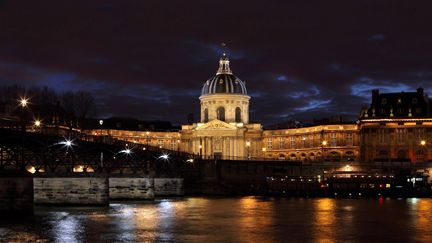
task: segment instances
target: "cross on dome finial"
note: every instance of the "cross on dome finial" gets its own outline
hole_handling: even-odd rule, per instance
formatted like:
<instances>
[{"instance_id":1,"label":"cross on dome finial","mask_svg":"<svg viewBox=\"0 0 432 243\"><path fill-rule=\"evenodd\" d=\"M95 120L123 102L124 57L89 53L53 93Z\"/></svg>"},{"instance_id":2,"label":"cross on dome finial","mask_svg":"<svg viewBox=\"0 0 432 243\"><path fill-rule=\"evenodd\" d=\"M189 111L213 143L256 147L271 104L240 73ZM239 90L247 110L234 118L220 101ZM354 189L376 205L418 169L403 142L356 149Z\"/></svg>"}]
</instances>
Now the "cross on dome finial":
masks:
<instances>
[{"instance_id":1,"label":"cross on dome finial","mask_svg":"<svg viewBox=\"0 0 432 243\"><path fill-rule=\"evenodd\" d=\"M221 44L223 55L224 58L226 56L226 52L225 47L226 47L226 43L222 42Z\"/></svg>"},{"instance_id":2,"label":"cross on dome finial","mask_svg":"<svg viewBox=\"0 0 432 243\"><path fill-rule=\"evenodd\" d=\"M221 47L223 48L223 53L221 58L220 59L219 64L219 68L216 74L232 74L232 70L231 72L229 65L229 60L226 54L225 49L224 49L226 45L225 43L221 43Z\"/></svg>"}]
</instances>

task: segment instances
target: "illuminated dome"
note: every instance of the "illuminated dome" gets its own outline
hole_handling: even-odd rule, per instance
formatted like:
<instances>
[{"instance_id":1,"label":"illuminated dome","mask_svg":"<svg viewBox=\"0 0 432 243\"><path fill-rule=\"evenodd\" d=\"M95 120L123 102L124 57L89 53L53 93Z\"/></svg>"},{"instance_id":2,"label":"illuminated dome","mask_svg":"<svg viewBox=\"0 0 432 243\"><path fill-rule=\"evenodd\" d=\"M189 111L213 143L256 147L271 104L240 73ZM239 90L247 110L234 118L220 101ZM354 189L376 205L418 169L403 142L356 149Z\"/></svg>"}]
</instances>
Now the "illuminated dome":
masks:
<instances>
[{"instance_id":1,"label":"illuminated dome","mask_svg":"<svg viewBox=\"0 0 432 243\"><path fill-rule=\"evenodd\" d=\"M229 60L225 53L224 53L219 62L219 68L215 76L207 80L203 86L201 95L218 94L224 93L231 94L236 94L247 95L246 87L244 82L235 76L233 74L229 66Z\"/></svg>"}]
</instances>

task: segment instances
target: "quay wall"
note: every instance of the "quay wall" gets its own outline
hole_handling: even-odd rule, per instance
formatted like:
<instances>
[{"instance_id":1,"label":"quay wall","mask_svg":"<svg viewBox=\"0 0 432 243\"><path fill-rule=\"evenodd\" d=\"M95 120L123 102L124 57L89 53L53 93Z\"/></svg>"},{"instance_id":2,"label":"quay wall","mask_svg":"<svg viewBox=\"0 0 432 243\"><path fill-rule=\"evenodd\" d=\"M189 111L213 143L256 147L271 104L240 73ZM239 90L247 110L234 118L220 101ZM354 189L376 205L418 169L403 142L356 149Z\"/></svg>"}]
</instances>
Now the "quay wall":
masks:
<instances>
[{"instance_id":1,"label":"quay wall","mask_svg":"<svg viewBox=\"0 0 432 243\"><path fill-rule=\"evenodd\" d=\"M43 178L34 178L34 200L35 204L66 204L89 205L109 205L109 182L107 177L74 177L52 178L45 177Z\"/></svg>"},{"instance_id":2,"label":"quay wall","mask_svg":"<svg viewBox=\"0 0 432 243\"><path fill-rule=\"evenodd\" d=\"M184 182L183 178L154 178L154 182L155 196L183 196L184 194Z\"/></svg>"},{"instance_id":3,"label":"quay wall","mask_svg":"<svg viewBox=\"0 0 432 243\"><path fill-rule=\"evenodd\" d=\"M147 199L149 200L154 199L155 195L154 188L154 182L153 178L138 178L116 177L109 177L109 199Z\"/></svg>"}]
</instances>

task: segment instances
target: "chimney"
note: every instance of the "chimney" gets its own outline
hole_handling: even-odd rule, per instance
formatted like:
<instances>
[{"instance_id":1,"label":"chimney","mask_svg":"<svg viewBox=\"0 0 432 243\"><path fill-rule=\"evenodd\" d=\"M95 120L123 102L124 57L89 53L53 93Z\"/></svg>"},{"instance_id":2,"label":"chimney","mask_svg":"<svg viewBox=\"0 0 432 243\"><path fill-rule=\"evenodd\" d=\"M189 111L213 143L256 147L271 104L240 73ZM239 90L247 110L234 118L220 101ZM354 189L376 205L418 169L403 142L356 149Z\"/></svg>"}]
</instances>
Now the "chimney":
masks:
<instances>
[{"instance_id":1,"label":"chimney","mask_svg":"<svg viewBox=\"0 0 432 243\"><path fill-rule=\"evenodd\" d=\"M417 90L417 93L422 96L424 96L424 89L421 87L420 86Z\"/></svg>"},{"instance_id":2,"label":"chimney","mask_svg":"<svg viewBox=\"0 0 432 243\"><path fill-rule=\"evenodd\" d=\"M374 104L378 102L380 101L378 101L379 93L379 89L375 89L373 90L372 91L372 103Z\"/></svg>"}]
</instances>

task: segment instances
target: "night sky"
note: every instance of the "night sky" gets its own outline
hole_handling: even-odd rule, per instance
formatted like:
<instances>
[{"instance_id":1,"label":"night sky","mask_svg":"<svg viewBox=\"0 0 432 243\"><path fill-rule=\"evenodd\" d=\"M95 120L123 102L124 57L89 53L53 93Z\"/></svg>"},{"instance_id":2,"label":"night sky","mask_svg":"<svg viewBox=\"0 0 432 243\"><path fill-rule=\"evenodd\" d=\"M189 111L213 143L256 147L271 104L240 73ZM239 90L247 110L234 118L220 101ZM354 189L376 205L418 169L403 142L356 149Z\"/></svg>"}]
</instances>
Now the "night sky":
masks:
<instances>
[{"instance_id":1,"label":"night sky","mask_svg":"<svg viewBox=\"0 0 432 243\"><path fill-rule=\"evenodd\" d=\"M216 72L222 51L219 43L225 42L234 74L245 82L251 97L251 120L266 124L280 122L290 119L305 120L343 114L356 118L362 105L369 103L371 89L379 88L383 92L413 91L420 86L432 95L432 1L426 1L266 1L184 1L126 1L79 1L5 1L0 0L0 86L17 83L25 86L46 85L60 92L72 90L86 90L93 94L99 107L97 116L106 118L111 116L134 117L147 120L168 120L176 124L186 123L187 113L194 113L197 120L199 116L199 100L202 84Z\"/></svg>"}]
</instances>

